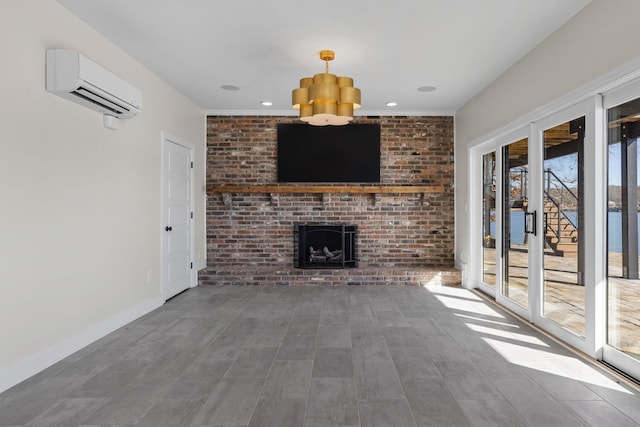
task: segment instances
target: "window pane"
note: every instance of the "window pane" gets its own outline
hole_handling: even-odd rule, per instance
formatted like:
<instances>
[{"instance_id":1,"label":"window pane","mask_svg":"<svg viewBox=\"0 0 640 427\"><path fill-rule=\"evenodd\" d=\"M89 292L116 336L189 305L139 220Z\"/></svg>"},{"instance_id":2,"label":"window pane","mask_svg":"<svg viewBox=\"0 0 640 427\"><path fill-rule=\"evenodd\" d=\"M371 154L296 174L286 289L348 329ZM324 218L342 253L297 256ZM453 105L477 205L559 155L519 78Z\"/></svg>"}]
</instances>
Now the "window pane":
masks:
<instances>
[{"instance_id":1,"label":"window pane","mask_svg":"<svg viewBox=\"0 0 640 427\"><path fill-rule=\"evenodd\" d=\"M581 117L544 130L544 164L543 197L544 203L543 222L544 252L543 256L544 272L544 296L543 315L549 319L581 336L585 336L585 296L583 279L584 265L584 238L581 234L584 212L583 194L584 132L585 117Z\"/></svg>"},{"instance_id":2,"label":"window pane","mask_svg":"<svg viewBox=\"0 0 640 427\"><path fill-rule=\"evenodd\" d=\"M482 279L485 284L495 287L496 281L496 249L495 241L496 223L495 219L496 211L496 177L495 173L496 163L496 153L492 152L487 154L483 155L483 198L482 202L483 236L483 268Z\"/></svg>"},{"instance_id":3,"label":"window pane","mask_svg":"<svg viewBox=\"0 0 640 427\"><path fill-rule=\"evenodd\" d=\"M502 226L503 230L502 252L503 264L502 295L511 299L524 307L528 306L528 243L524 225L525 215L528 209L527 187L528 183L528 139L526 138L503 147L503 181L504 185L503 194Z\"/></svg>"}]
</instances>

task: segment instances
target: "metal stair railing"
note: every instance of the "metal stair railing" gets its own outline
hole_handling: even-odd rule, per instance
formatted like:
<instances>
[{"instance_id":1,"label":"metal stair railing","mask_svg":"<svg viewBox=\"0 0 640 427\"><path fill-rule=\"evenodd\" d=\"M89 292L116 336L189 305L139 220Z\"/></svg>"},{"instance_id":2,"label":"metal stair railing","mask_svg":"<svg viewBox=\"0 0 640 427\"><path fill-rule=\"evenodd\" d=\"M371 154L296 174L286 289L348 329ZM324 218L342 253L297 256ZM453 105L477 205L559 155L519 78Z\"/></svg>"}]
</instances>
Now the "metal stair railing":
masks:
<instances>
[{"instance_id":1,"label":"metal stair railing","mask_svg":"<svg viewBox=\"0 0 640 427\"><path fill-rule=\"evenodd\" d=\"M528 174L528 170L521 167L520 167L509 170L509 178L511 182L510 187L514 192L510 195L510 199L512 199L511 206L512 207L518 206L525 210L526 210L525 204L526 204L528 200L527 196ZM521 184L519 186L515 186L511 183L518 182Z\"/></svg>"},{"instance_id":2,"label":"metal stair railing","mask_svg":"<svg viewBox=\"0 0 640 427\"><path fill-rule=\"evenodd\" d=\"M565 218L567 222L571 225L576 232L578 232L578 226L566 213L563 207L566 201L565 198L565 193L573 203L573 206L578 207L578 198L572 190L550 169L544 169L544 193L545 199L551 202L556 207L558 214L556 219L557 219L554 230L554 224L550 224L547 213L544 214L544 222L545 236L549 230L558 240L559 244L562 240L562 235L561 230L562 218ZM551 195L552 180L554 180L554 188L559 189L560 201Z\"/></svg>"}]
</instances>

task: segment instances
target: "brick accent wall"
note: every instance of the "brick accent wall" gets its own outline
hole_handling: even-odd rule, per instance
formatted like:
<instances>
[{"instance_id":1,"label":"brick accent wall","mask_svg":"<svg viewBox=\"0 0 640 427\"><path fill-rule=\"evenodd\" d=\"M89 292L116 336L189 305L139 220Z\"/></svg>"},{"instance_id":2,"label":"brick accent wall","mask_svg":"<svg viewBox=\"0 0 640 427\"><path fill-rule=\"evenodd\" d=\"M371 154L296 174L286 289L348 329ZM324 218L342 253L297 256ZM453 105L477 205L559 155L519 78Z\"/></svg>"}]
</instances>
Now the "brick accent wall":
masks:
<instances>
[{"instance_id":1,"label":"brick accent wall","mask_svg":"<svg viewBox=\"0 0 640 427\"><path fill-rule=\"evenodd\" d=\"M207 204L207 250L208 268L200 273L201 283L232 283L234 270L241 283L247 271L256 272L248 282L304 284L305 276L333 277L331 285L351 280L348 276L357 277L368 271L377 277L385 271L428 271L430 267L452 268L454 258L454 164L453 117L386 117L356 118L356 123L379 123L381 127L381 185L427 185L442 188L437 193L376 195L362 194L271 194L253 193L222 195L209 193ZM213 116L207 118L207 184L276 185L277 124L296 122L295 117L257 116ZM358 225L358 248L359 270L315 271L294 269L294 225L299 223L346 223Z\"/></svg>"}]
</instances>

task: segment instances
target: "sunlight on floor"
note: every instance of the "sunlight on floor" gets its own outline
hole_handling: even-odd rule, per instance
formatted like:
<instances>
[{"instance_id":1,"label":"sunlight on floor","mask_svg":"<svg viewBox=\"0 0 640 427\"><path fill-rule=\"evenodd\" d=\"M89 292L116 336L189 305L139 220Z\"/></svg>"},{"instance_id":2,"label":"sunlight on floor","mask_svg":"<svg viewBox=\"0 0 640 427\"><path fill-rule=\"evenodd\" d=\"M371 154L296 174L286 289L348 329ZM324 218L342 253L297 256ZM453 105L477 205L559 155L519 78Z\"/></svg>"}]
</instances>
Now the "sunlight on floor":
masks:
<instances>
[{"instance_id":1,"label":"sunlight on floor","mask_svg":"<svg viewBox=\"0 0 640 427\"><path fill-rule=\"evenodd\" d=\"M469 320L464 323L469 329L481 335L483 340L506 361L517 366L539 372L543 375L548 375L591 384L629 395L633 393L595 368L586 363L577 356L569 356L564 354L567 350L561 345L532 329L530 334L526 333L524 325L517 320L494 309L488 302L466 289L428 286L423 287L430 292L446 307L454 311L454 316ZM510 328L516 328L520 332L515 332Z\"/></svg>"},{"instance_id":2,"label":"sunlight on floor","mask_svg":"<svg viewBox=\"0 0 640 427\"><path fill-rule=\"evenodd\" d=\"M472 330L479 333L492 335L499 336L507 338L524 343L549 348L550 346L537 337L529 335L516 333L509 331L507 331L500 329L493 328L467 323L465 324Z\"/></svg>"},{"instance_id":3,"label":"sunlight on floor","mask_svg":"<svg viewBox=\"0 0 640 427\"><path fill-rule=\"evenodd\" d=\"M471 319L474 321L492 324L501 326L506 327L515 328L519 328L518 326L510 323L502 322L474 316L458 313L453 314L458 317L464 318Z\"/></svg>"}]
</instances>

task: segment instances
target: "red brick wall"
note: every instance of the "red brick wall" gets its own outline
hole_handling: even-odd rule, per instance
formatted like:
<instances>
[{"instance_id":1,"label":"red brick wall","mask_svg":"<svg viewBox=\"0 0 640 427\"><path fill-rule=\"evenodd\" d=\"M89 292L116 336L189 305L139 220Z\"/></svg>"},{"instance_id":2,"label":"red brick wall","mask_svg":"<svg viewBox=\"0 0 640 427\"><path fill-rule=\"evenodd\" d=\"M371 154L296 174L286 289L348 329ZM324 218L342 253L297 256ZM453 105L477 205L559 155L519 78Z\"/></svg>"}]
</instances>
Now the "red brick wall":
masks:
<instances>
[{"instance_id":1,"label":"red brick wall","mask_svg":"<svg viewBox=\"0 0 640 427\"><path fill-rule=\"evenodd\" d=\"M293 228L295 223L320 222L357 224L359 228L358 255L360 267L416 267L453 265L454 223L453 117L382 117L378 118L356 118L356 123L379 123L381 127L381 185L422 185L443 186L443 192L425 194L423 201L420 194L389 195L373 197L367 194L332 194L326 199L320 194L277 194L273 198L268 194L234 194L225 202L220 194L210 194L207 203L207 255L210 268L238 265L279 269L292 267L294 248ZM294 117L252 116L212 116L207 121L207 184L276 184L277 124L296 122Z\"/></svg>"}]
</instances>

